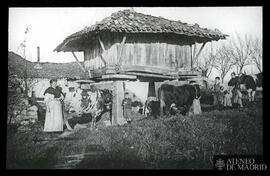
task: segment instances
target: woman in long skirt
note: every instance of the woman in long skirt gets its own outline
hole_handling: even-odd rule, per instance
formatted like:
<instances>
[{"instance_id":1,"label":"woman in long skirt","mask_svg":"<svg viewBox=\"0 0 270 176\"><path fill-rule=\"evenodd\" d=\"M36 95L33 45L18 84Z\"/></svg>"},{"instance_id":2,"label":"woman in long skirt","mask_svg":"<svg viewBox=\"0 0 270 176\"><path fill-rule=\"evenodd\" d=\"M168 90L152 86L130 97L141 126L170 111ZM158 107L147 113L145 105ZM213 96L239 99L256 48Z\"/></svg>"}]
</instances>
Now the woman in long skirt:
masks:
<instances>
[{"instance_id":1,"label":"woman in long skirt","mask_svg":"<svg viewBox=\"0 0 270 176\"><path fill-rule=\"evenodd\" d=\"M47 132L59 132L63 131L63 120L62 107L61 100L63 99L63 95L56 89L56 86L57 80L50 80L50 82L51 86L47 89L46 90L44 94L45 96L46 110L46 114L44 127L44 131Z\"/></svg>"}]
</instances>

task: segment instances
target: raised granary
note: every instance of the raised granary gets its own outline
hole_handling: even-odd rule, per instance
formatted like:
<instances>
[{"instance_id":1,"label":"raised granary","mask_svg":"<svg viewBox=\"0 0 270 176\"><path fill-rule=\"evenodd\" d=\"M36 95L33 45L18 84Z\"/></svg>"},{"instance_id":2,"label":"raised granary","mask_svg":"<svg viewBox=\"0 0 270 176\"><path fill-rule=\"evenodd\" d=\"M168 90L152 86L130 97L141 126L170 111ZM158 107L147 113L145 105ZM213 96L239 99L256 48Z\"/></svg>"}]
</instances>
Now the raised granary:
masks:
<instances>
[{"instance_id":1,"label":"raised granary","mask_svg":"<svg viewBox=\"0 0 270 176\"><path fill-rule=\"evenodd\" d=\"M149 85L148 91L145 95L156 96L157 88L156 83L166 80L173 80L191 76L197 76L201 74L193 69L193 61L200 56L202 50L207 42L225 39L228 35L222 33L217 29L213 30L202 28L197 24L191 25L178 21L169 20L161 17L157 17L136 12L133 10L122 10L114 13L110 16L95 24L69 36L60 44L56 47L54 51L72 52L73 56L78 60L75 52L84 52L84 69L88 74L88 78L96 81L113 80L115 89L114 93L115 97L115 102L120 102L124 95L125 88L122 83L127 80L144 82ZM120 105L114 105L113 109L115 117L121 117L122 113ZM196 52L196 44L202 44L200 48Z\"/></svg>"}]
</instances>

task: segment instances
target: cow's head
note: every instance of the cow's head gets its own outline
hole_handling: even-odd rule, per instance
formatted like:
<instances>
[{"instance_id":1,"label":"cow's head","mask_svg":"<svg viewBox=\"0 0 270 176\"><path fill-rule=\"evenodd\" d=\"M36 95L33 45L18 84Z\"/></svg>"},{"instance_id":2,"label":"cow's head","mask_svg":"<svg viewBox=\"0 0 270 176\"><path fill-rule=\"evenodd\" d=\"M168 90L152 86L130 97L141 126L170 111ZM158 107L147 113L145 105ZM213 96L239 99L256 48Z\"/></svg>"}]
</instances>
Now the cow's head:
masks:
<instances>
[{"instance_id":1,"label":"cow's head","mask_svg":"<svg viewBox=\"0 0 270 176\"><path fill-rule=\"evenodd\" d=\"M109 103L112 102L112 97L113 99L112 92L113 91L106 89L103 90L103 95L104 101L105 103Z\"/></svg>"},{"instance_id":2,"label":"cow's head","mask_svg":"<svg viewBox=\"0 0 270 176\"><path fill-rule=\"evenodd\" d=\"M160 101L158 100L148 100L147 102L146 100L146 103L145 107L146 105L145 109L146 107L145 111L146 111L145 113L149 115L158 116L156 115L160 113Z\"/></svg>"},{"instance_id":3,"label":"cow's head","mask_svg":"<svg viewBox=\"0 0 270 176\"><path fill-rule=\"evenodd\" d=\"M247 75L243 73L242 73L238 76L237 80L238 78L237 82L239 85L242 84L244 84L247 77Z\"/></svg>"},{"instance_id":4,"label":"cow's head","mask_svg":"<svg viewBox=\"0 0 270 176\"><path fill-rule=\"evenodd\" d=\"M175 103L172 103L169 110L171 115L173 115L177 114L178 110L179 112L178 108L177 108Z\"/></svg>"},{"instance_id":5,"label":"cow's head","mask_svg":"<svg viewBox=\"0 0 270 176\"><path fill-rule=\"evenodd\" d=\"M103 89L105 90L101 90L102 94L102 98L105 106L107 110L111 109L112 105L113 98L112 91L107 89Z\"/></svg>"}]
</instances>

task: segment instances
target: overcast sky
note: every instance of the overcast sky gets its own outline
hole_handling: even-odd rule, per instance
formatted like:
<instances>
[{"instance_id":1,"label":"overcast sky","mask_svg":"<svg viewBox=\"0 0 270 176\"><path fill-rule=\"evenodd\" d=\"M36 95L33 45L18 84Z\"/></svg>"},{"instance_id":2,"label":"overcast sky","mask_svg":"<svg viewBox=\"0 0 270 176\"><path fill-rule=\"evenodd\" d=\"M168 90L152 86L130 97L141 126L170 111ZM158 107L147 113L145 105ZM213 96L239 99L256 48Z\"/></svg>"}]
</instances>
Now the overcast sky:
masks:
<instances>
[{"instance_id":1,"label":"overcast sky","mask_svg":"<svg viewBox=\"0 0 270 176\"><path fill-rule=\"evenodd\" d=\"M9 41L8 46L9 50L22 55L22 50L19 46L24 39L26 27L29 27L29 32L27 36L26 43L27 48L26 53L27 59L31 61L36 61L36 50L37 46L40 46L41 52L41 62L68 62L75 61L71 53L67 52L67 53L62 52L58 53L53 51L67 36L82 29L86 26L90 26L110 15L115 12L129 8L131 7L121 8L9 8ZM206 27L212 29L217 28L223 33L231 35L236 34L234 33L253 35L262 38L262 7L183 7L185 8L173 7L168 8L160 7L146 7L148 8L135 7L134 10L138 12L155 16L160 16L172 20L180 20L189 24L197 23L202 27ZM83 60L82 54L78 54L80 60Z\"/></svg>"}]
</instances>

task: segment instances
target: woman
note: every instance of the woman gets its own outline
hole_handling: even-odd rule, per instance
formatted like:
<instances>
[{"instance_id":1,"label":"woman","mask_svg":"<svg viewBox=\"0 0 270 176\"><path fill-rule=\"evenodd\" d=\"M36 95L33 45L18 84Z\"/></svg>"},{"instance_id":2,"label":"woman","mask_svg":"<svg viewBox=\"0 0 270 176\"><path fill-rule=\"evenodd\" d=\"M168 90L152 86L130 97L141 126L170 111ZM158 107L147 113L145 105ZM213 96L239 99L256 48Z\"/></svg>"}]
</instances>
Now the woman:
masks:
<instances>
[{"instance_id":1,"label":"woman","mask_svg":"<svg viewBox=\"0 0 270 176\"><path fill-rule=\"evenodd\" d=\"M44 93L45 97L46 110L46 114L44 127L44 131L47 132L59 132L63 131L63 121L62 106L61 101L64 98L60 91L57 88L56 90L57 84L57 80L53 79L49 81L51 86L47 89L46 89Z\"/></svg>"}]
</instances>

